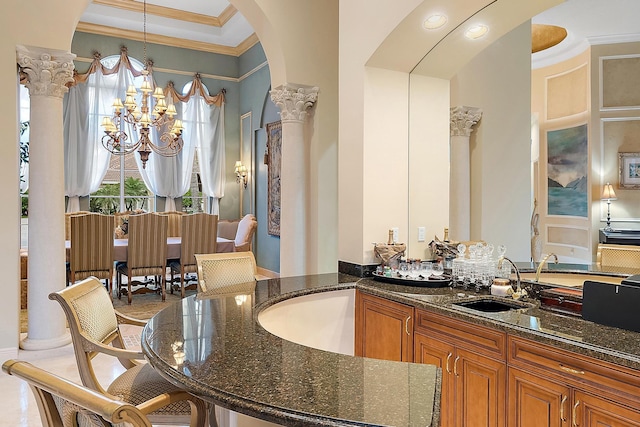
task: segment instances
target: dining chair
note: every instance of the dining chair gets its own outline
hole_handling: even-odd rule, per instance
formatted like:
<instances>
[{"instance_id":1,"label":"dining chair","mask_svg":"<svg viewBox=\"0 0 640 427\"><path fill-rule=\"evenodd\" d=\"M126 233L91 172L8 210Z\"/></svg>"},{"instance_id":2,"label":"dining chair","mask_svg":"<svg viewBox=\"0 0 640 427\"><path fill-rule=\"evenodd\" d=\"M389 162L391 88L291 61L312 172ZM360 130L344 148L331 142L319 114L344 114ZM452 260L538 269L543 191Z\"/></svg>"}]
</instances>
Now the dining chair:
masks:
<instances>
[{"instance_id":1,"label":"dining chair","mask_svg":"<svg viewBox=\"0 0 640 427\"><path fill-rule=\"evenodd\" d=\"M198 293L216 294L214 293L227 294L249 292L253 291L257 278L257 268L254 256L252 252L235 252L231 253L196 254L198 281Z\"/></svg>"},{"instance_id":2,"label":"dining chair","mask_svg":"<svg viewBox=\"0 0 640 427\"><path fill-rule=\"evenodd\" d=\"M123 315L115 310L109 297L100 282L95 278L91 277L59 291L49 294L49 299L57 301L61 306L66 316L71 335L76 361L82 385L99 393L115 397L132 405L148 408L147 412L154 423L183 424L186 419L192 427L206 425L208 408L206 402L183 393L181 389L167 381L149 364L144 362L143 352L126 349L119 325L126 324L144 327L146 322ZM97 378L96 373L101 367L94 365L95 357L99 354L116 357L126 370L116 378L105 388Z\"/></svg>"},{"instance_id":3,"label":"dining chair","mask_svg":"<svg viewBox=\"0 0 640 427\"><path fill-rule=\"evenodd\" d=\"M168 232L167 237L181 237L181 220L185 213L178 211L167 211L165 212L159 212L159 214L166 215L168 218Z\"/></svg>"},{"instance_id":4,"label":"dining chair","mask_svg":"<svg viewBox=\"0 0 640 427\"><path fill-rule=\"evenodd\" d=\"M174 273L180 274L180 287L181 297L184 298L186 289L185 282L187 273L197 273L197 265L195 254L208 254L216 252L217 224L218 216L205 213L194 213L196 214L183 215L181 219L181 251L179 260L174 260L169 263L171 271L171 281L172 287L174 282Z\"/></svg>"},{"instance_id":5,"label":"dining chair","mask_svg":"<svg viewBox=\"0 0 640 427\"><path fill-rule=\"evenodd\" d=\"M69 260L69 283L72 284L79 280L92 276L105 280L110 295L112 295L114 266L113 256L114 246L113 216L92 213L87 215L72 216L70 220L71 226Z\"/></svg>"},{"instance_id":6,"label":"dining chair","mask_svg":"<svg viewBox=\"0 0 640 427\"><path fill-rule=\"evenodd\" d=\"M75 212L66 212L65 215L65 240L70 240L71 232L71 217L81 215L91 214L93 212L87 211L77 211Z\"/></svg>"},{"instance_id":7,"label":"dining chair","mask_svg":"<svg viewBox=\"0 0 640 427\"><path fill-rule=\"evenodd\" d=\"M154 212L129 216L128 229L128 237L127 260L116 263L116 285L119 299L123 291L122 276L127 276L127 291L128 303L131 304L133 293L137 294L160 291L163 302L166 297L165 287L166 283L168 217ZM137 276L155 276L159 289L149 288L149 281L136 281L134 290L133 278Z\"/></svg>"},{"instance_id":8,"label":"dining chair","mask_svg":"<svg viewBox=\"0 0 640 427\"><path fill-rule=\"evenodd\" d=\"M95 391L80 385L35 366L28 362L12 359L3 362L2 368L5 373L25 381L30 387L34 395L40 414L43 427L78 426L94 427L120 426L125 419L129 427L151 427L152 425L147 415L153 408L148 402L135 406L112 397ZM195 399L185 391L175 391L159 396L157 401L159 405L165 406L177 400L188 400Z\"/></svg>"}]
</instances>

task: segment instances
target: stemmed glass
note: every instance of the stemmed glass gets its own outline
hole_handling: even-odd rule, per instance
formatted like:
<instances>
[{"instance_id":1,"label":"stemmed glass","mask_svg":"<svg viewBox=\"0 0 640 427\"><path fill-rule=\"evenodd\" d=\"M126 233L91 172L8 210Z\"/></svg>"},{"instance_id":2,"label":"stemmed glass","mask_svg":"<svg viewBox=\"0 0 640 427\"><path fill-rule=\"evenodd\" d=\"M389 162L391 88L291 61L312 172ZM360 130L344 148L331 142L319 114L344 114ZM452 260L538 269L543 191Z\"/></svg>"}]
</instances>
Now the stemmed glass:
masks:
<instances>
[{"instance_id":1,"label":"stemmed glass","mask_svg":"<svg viewBox=\"0 0 640 427\"><path fill-rule=\"evenodd\" d=\"M421 272L421 276L426 280L428 280L431 275L433 271L433 263L431 262L422 262L421 267L422 267Z\"/></svg>"},{"instance_id":2,"label":"stemmed glass","mask_svg":"<svg viewBox=\"0 0 640 427\"><path fill-rule=\"evenodd\" d=\"M432 267L433 267L432 273L431 273L434 277L438 279L442 276L444 272L444 268L442 263L433 263Z\"/></svg>"}]
</instances>

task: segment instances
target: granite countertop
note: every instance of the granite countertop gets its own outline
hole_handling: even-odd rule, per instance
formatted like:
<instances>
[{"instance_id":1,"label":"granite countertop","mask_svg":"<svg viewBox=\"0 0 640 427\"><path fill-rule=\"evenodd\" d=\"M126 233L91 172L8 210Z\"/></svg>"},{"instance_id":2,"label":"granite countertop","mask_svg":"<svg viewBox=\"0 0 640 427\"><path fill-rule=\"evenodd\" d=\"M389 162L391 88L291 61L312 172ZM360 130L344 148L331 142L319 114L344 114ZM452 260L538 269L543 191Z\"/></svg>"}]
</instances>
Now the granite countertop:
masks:
<instances>
[{"instance_id":1,"label":"granite countertop","mask_svg":"<svg viewBox=\"0 0 640 427\"><path fill-rule=\"evenodd\" d=\"M202 298L190 297L168 307L152 318L143 331L142 347L151 364L170 380L224 407L282 425L392 425L396 426L431 425L439 421L439 399L441 371L433 366L361 358L313 349L278 338L262 328L256 320L260 311L283 300L312 293L353 288L418 308L437 312L602 360L640 370L640 333L600 325L572 316L567 316L541 309L534 299L525 308L496 313L482 313L456 305L456 301L483 298L501 298L456 288L434 288L397 285L343 274L324 274L260 281L244 303L238 303L234 297ZM381 402L397 411L375 411ZM584 273L585 269L577 267L576 272Z\"/></svg>"},{"instance_id":2,"label":"granite countertop","mask_svg":"<svg viewBox=\"0 0 640 427\"><path fill-rule=\"evenodd\" d=\"M441 370L435 366L377 360L318 350L282 339L264 330L257 321L258 311L280 300L307 293L355 287L357 278L332 274L259 282L245 300L231 296L191 296L165 308L149 321L142 333L142 348L150 363L166 378L189 391L226 408L281 425L297 426L439 426Z\"/></svg>"}]
</instances>

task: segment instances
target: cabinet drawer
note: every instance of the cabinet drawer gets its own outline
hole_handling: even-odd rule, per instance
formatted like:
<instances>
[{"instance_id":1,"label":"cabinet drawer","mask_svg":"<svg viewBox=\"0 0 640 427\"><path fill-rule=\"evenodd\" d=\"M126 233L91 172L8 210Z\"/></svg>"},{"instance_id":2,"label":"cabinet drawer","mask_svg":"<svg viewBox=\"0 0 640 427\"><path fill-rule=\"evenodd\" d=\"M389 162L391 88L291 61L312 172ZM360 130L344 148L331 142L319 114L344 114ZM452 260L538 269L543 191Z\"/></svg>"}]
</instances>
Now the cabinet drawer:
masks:
<instances>
[{"instance_id":1,"label":"cabinet drawer","mask_svg":"<svg viewBox=\"0 0 640 427\"><path fill-rule=\"evenodd\" d=\"M446 335L448 341L460 347L500 360L506 360L506 333L481 326L457 319L424 310L416 310L416 320L415 329L428 336L435 334Z\"/></svg>"},{"instance_id":2,"label":"cabinet drawer","mask_svg":"<svg viewBox=\"0 0 640 427\"><path fill-rule=\"evenodd\" d=\"M554 377L572 385L591 390L598 395L606 394L617 397L622 397L636 403L640 403L640 372L603 361L522 338L509 336L508 341L509 348L508 365L517 366L529 371L534 370Z\"/></svg>"}]
</instances>

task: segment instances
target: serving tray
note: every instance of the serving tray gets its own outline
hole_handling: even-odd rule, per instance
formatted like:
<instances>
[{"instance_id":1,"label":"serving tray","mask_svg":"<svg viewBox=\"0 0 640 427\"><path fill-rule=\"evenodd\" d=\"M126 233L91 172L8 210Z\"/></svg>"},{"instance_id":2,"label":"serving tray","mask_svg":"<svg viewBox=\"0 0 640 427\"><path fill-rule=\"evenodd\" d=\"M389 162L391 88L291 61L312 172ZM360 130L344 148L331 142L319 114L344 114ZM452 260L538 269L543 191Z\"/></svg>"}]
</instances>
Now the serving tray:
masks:
<instances>
[{"instance_id":1,"label":"serving tray","mask_svg":"<svg viewBox=\"0 0 640 427\"><path fill-rule=\"evenodd\" d=\"M434 276L431 276L427 278L417 278L417 279L406 277L402 277L395 274L392 276L387 276L374 272L373 274L374 280L395 284L407 286L424 287L430 287L434 288L443 287L449 287L452 278L446 274L438 277Z\"/></svg>"}]
</instances>

